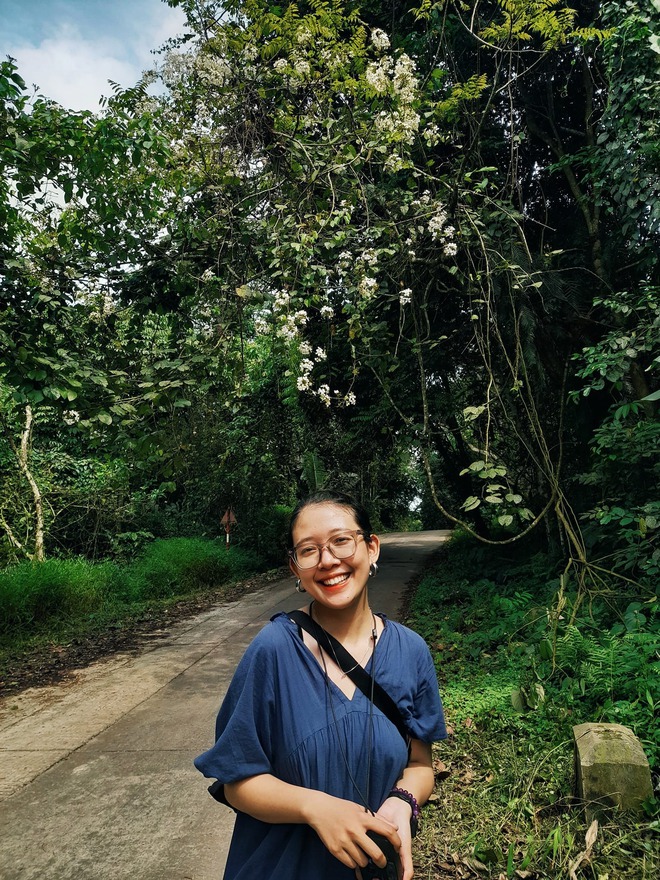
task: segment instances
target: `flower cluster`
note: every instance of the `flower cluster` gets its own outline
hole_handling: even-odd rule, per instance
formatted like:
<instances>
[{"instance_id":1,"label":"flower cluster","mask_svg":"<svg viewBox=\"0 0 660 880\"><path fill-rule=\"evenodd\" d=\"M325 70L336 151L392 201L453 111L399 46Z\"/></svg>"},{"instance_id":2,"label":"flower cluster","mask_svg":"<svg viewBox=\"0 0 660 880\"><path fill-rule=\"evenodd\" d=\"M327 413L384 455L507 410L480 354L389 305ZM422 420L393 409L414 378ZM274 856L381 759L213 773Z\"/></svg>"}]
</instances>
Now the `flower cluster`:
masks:
<instances>
[{"instance_id":1,"label":"flower cluster","mask_svg":"<svg viewBox=\"0 0 660 880\"><path fill-rule=\"evenodd\" d=\"M445 256L450 257L455 256L458 249L456 243L453 239L455 234L455 227L448 223L448 218L447 213L444 207L440 204L428 223L428 229L434 241L441 241L443 245L443 252Z\"/></svg>"},{"instance_id":2,"label":"flower cluster","mask_svg":"<svg viewBox=\"0 0 660 880\"><path fill-rule=\"evenodd\" d=\"M270 332L270 325L266 318L262 316L257 316L254 321L255 331L257 335L267 336Z\"/></svg>"},{"instance_id":3,"label":"flower cluster","mask_svg":"<svg viewBox=\"0 0 660 880\"><path fill-rule=\"evenodd\" d=\"M372 298L375 294L378 283L376 279L365 275L360 281L358 287L360 294L366 299Z\"/></svg>"},{"instance_id":4,"label":"flower cluster","mask_svg":"<svg viewBox=\"0 0 660 880\"><path fill-rule=\"evenodd\" d=\"M303 59L297 59L294 65L294 70L297 75L302 78L308 77L311 71L310 65L308 61Z\"/></svg>"},{"instance_id":5,"label":"flower cluster","mask_svg":"<svg viewBox=\"0 0 660 880\"><path fill-rule=\"evenodd\" d=\"M365 72L365 79L370 88L378 95L382 95L388 93L392 84L391 76L392 70L392 59L388 57L383 57L378 61L369 63Z\"/></svg>"},{"instance_id":6,"label":"flower cluster","mask_svg":"<svg viewBox=\"0 0 660 880\"><path fill-rule=\"evenodd\" d=\"M393 83L394 92L402 103L409 104L413 102L416 96L418 84L417 78L415 76L415 62L408 55L404 53L397 60L394 68Z\"/></svg>"},{"instance_id":7,"label":"flower cluster","mask_svg":"<svg viewBox=\"0 0 660 880\"><path fill-rule=\"evenodd\" d=\"M375 124L378 131L392 135L393 139L402 141L411 145L415 143L415 137L419 129L420 119L419 115L409 107L403 106L398 109L390 113L382 110L376 118Z\"/></svg>"},{"instance_id":8,"label":"flower cluster","mask_svg":"<svg viewBox=\"0 0 660 880\"><path fill-rule=\"evenodd\" d=\"M317 395L321 401L326 407L330 407L331 403L330 392L329 386L327 384L323 384L319 386L316 392Z\"/></svg>"},{"instance_id":9,"label":"flower cluster","mask_svg":"<svg viewBox=\"0 0 660 880\"><path fill-rule=\"evenodd\" d=\"M412 292L411 288L406 288L400 291L399 297L399 301L402 306L410 304L412 296Z\"/></svg>"},{"instance_id":10,"label":"flower cluster","mask_svg":"<svg viewBox=\"0 0 660 880\"><path fill-rule=\"evenodd\" d=\"M288 308L291 298L289 293L283 290L275 291L274 298L274 311L282 311Z\"/></svg>"},{"instance_id":11,"label":"flower cluster","mask_svg":"<svg viewBox=\"0 0 660 880\"><path fill-rule=\"evenodd\" d=\"M334 314L334 310L331 306L327 305L323 305L320 309L320 314L322 318L327 319L331 318Z\"/></svg>"},{"instance_id":12,"label":"flower cluster","mask_svg":"<svg viewBox=\"0 0 660 880\"><path fill-rule=\"evenodd\" d=\"M201 80L205 85L210 85L222 87L231 73L231 69L226 61L217 55L209 52L205 52L197 55L195 62L195 69Z\"/></svg>"},{"instance_id":13,"label":"flower cluster","mask_svg":"<svg viewBox=\"0 0 660 880\"><path fill-rule=\"evenodd\" d=\"M390 41L388 35L382 29L374 28L371 32L371 40L372 44L377 51L384 51L390 47Z\"/></svg>"}]
</instances>

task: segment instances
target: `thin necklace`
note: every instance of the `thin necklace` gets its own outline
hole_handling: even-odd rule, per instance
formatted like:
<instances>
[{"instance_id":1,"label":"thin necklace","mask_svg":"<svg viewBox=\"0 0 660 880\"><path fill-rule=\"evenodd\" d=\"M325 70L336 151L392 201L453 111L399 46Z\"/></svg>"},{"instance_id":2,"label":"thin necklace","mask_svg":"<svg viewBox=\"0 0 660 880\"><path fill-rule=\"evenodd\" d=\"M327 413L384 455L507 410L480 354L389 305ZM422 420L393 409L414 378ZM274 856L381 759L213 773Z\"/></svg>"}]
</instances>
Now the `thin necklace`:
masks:
<instances>
[{"instance_id":1,"label":"thin necklace","mask_svg":"<svg viewBox=\"0 0 660 880\"><path fill-rule=\"evenodd\" d=\"M375 814L369 804L371 763L372 759L374 691L374 671L377 636L374 616L374 627L372 634L374 641L373 650L374 656L371 674L371 693L369 699L369 711L366 778L366 796L358 785L349 765L345 747L341 738L334 706L334 701L323 650L319 643L319 649L324 672L324 677L333 719L333 723L342 757L347 773L356 793L360 798L367 813ZM313 601L309 607L309 616L313 621L312 609ZM341 667L335 657L335 661L340 669ZM332 643L328 640L332 648Z\"/></svg>"}]
</instances>

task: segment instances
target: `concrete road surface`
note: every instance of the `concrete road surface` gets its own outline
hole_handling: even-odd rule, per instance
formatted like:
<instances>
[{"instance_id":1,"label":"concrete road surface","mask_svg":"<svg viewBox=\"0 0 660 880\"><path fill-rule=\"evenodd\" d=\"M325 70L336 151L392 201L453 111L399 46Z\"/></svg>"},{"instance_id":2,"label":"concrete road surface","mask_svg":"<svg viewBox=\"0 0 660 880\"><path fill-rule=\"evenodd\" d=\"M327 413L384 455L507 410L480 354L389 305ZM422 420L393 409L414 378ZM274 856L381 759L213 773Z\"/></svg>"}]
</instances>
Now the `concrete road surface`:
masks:
<instances>
[{"instance_id":1,"label":"concrete road surface","mask_svg":"<svg viewBox=\"0 0 660 880\"><path fill-rule=\"evenodd\" d=\"M233 822L233 812L215 803L206 792L207 781L192 767L192 758L212 745L214 717L234 669L248 643L274 613L302 605L289 578L172 627L167 637L137 656L119 655L79 672L71 681L52 687L35 689L0 700L0 880L217 880L221 879ZM385 535L378 576L370 584L372 606L396 620L405 585L446 537L448 531Z\"/></svg>"}]
</instances>

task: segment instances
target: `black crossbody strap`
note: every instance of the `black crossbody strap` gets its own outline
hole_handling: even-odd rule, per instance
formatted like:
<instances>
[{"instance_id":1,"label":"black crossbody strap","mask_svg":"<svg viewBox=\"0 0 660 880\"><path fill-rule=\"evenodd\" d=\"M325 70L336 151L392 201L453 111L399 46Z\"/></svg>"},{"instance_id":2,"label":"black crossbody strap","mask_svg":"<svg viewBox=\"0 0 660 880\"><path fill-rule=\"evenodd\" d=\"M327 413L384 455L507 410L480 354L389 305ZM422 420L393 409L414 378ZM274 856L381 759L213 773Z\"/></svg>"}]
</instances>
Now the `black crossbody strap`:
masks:
<instances>
[{"instance_id":1,"label":"black crossbody strap","mask_svg":"<svg viewBox=\"0 0 660 880\"><path fill-rule=\"evenodd\" d=\"M288 613L289 618L300 627L308 632L326 652L330 656L335 656L342 669L349 670L344 672L368 698L372 700L372 686L373 688L373 703L395 726L408 746L411 738L403 720L401 713L393 699L376 681L372 682L372 678L344 647L342 644L305 613L298 609Z\"/></svg>"}]
</instances>

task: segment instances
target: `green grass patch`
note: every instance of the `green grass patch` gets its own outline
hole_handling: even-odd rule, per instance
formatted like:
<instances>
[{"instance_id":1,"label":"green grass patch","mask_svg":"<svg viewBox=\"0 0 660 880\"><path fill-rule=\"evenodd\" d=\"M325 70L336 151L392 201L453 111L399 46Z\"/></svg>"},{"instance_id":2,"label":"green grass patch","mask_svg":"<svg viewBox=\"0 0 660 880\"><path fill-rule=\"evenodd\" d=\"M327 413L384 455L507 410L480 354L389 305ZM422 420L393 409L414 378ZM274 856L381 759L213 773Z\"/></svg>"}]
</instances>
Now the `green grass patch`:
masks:
<instances>
[{"instance_id":1,"label":"green grass patch","mask_svg":"<svg viewBox=\"0 0 660 880\"><path fill-rule=\"evenodd\" d=\"M0 669L19 656L50 645L66 643L114 628L129 627L133 622L184 598L218 591L265 568L263 562L253 554L238 547L226 550L224 542L205 539L176 538L155 541L133 562L122 565L114 562L92 563L83 559L51 559L39 564L24 562L0 571Z\"/></svg>"},{"instance_id":2,"label":"green grass patch","mask_svg":"<svg viewBox=\"0 0 660 880\"><path fill-rule=\"evenodd\" d=\"M560 591L560 581L545 557L509 560L489 549L487 553L462 539L452 543L443 559L421 582L409 609L409 624L427 639L435 660L451 736L434 750L440 779L437 795L425 810L426 821L416 847L416 877L437 880L457 877L567 879L573 866L576 877L597 880L650 880L660 875L657 804L651 801L642 815L616 814L602 824L590 860L575 864L585 845L587 825L584 812L573 798L573 725L587 721L616 721L631 727L642 741L655 772L658 768L660 684L658 673L660 642L656 603L635 597L592 596L590 608L577 608L568 588Z\"/></svg>"}]
</instances>

